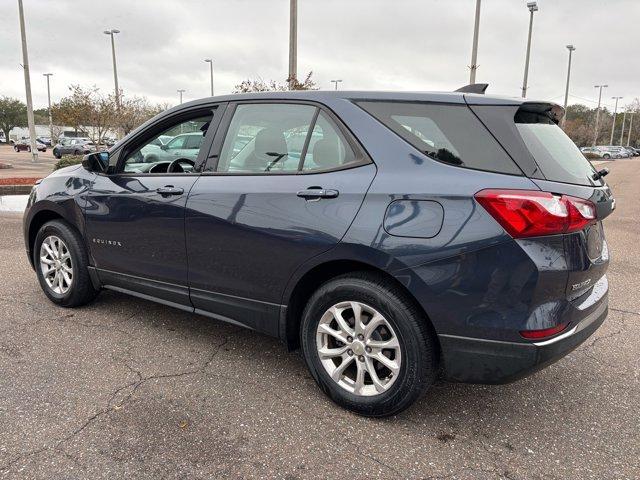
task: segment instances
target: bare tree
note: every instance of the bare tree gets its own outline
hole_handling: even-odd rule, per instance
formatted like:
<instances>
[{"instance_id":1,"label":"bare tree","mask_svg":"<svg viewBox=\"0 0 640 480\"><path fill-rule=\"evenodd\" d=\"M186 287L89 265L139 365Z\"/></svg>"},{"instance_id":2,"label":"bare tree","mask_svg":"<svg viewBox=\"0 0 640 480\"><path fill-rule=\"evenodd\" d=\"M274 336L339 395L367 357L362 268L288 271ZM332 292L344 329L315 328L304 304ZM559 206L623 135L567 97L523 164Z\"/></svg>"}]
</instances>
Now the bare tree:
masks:
<instances>
[{"instance_id":1,"label":"bare tree","mask_svg":"<svg viewBox=\"0 0 640 480\"><path fill-rule=\"evenodd\" d=\"M312 77L313 72L310 71L302 83L295 79L290 89L289 84L289 78L283 83L279 83L273 80L266 81L260 78L256 79L247 79L236 85L234 89L233 93L246 93L253 92L276 91L301 90L314 90L319 89Z\"/></svg>"}]
</instances>

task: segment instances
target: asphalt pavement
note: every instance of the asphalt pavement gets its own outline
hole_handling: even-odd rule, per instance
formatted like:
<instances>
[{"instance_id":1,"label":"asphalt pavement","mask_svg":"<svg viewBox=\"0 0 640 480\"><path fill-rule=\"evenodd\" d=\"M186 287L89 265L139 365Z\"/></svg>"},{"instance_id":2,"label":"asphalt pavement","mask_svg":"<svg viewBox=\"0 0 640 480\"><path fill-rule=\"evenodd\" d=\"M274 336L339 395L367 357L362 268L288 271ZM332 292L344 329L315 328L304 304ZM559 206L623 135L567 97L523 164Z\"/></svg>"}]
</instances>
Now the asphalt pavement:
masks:
<instances>
[{"instance_id":1,"label":"asphalt pavement","mask_svg":"<svg viewBox=\"0 0 640 480\"><path fill-rule=\"evenodd\" d=\"M74 310L55 307L45 298L24 254L20 214L0 212L0 470L0 479L204 478L355 479L391 478L504 479L640 479L640 197L640 158L610 162L608 180L617 199L617 211L604 223L611 252L609 317L593 337L566 358L527 379L505 386L465 385L439 382L409 410L393 418L375 420L358 417L337 407L318 390L297 353L288 353L278 341L241 328L112 292L103 292L92 305Z\"/></svg>"}]
</instances>

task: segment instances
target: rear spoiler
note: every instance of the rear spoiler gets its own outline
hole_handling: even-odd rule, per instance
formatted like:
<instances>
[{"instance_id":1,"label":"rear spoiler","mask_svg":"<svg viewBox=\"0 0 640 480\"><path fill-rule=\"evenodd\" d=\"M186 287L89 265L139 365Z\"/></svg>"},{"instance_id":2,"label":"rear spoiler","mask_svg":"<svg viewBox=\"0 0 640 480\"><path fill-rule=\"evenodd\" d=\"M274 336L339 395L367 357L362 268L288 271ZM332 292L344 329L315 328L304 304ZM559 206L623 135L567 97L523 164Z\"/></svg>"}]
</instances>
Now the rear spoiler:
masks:
<instances>
[{"instance_id":1,"label":"rear spoiler","mask_svg":"<svg viewBox=\"0 0 640 480\"><path fill-rule=\"evenodd\" d=\"M527 112L546 116L554 122L558 124L565 114L565 111L563 107L555 103L537 102L524 102L520 107L517 114L521 112Z\"/></svg>"},{"instance_id":2,"label":"rear spoiler","mask_svg":"<svg viewBox=\"0 0 640 480\"><path fill-rule=\"evenodd\" d=\"M488 87L488 84L484 83L477 83L473 84L470 84L462 87L454 91L456 92L467 93L484 94Z\"/></svg>"}]
</instances>

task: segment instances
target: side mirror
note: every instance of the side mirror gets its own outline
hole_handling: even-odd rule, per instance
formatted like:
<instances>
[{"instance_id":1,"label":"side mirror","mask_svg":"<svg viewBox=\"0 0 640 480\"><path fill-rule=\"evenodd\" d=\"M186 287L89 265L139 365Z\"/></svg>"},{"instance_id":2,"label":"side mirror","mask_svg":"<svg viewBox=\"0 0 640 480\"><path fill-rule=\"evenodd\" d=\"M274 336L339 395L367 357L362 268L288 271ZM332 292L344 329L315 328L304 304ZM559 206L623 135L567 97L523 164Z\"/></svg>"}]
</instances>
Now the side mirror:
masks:
<instances>
[{"instance_id":1,"label":"side mirror","mask_svg":"<svg viewBox=\"0 0 640 480\"><path fill-rule=\"evenodd\" d=\"M164 144L160 146L161 149L165 151L169 148L168 147L166 144Z\"/></svg>"},{"instance_id":2,"label":"side mirror","mask_svg":"<svg viewBox=\"0 0 640 480\"><path fill-rule=\"evenodd\" d=\"M108 166L109 162L109 153L106 151L101 151L88 154L84 156L82 162L82 166L87 170L91 172L99 173L103 173L107 171Z\"/></svg>"}]
</instances>

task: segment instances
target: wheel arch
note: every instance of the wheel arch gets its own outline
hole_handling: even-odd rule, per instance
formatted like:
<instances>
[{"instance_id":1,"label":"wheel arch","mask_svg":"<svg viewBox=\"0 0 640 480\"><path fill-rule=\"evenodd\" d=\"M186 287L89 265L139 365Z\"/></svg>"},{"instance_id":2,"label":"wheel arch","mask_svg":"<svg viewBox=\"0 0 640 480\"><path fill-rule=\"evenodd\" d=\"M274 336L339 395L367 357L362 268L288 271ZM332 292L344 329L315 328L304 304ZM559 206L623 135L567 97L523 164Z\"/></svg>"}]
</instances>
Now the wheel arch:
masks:
<instances>
[{"instance_id":1,"label":"wheel arch","mask_svg":"<svg viewBox=\"0 0 640 480\"><path fill-rule=\"evenodd\" d=\"M336 277L353 272L368 272L378 275L391 283L402 291L422 315L439 351L440 347L437 334L429 315L407 286L394 275L374 264L364 261L345 258L335 259L336 258L317 263L296 277L295 281L291 281L283 299L286 306L281 316L280 323L280 337L290 351L298 349L300 345L300 326L302 322L302 314L308 300L316 289L324 283Z\"/></svg>"},{"instance_id":2,"label":"wheel arch","mask_svg":"<svg viewBox=\"0 0 640 480\"><path fill-rule=\"evenodd\" d=\"M63 220L77 230L82 231L64 208L53 202L43 201L38 206L37 210L33 212L33 207L29 214L29 218L25 225L25 237L27 244L27 249L30 263L34 268L33 259L33 250L36 237L41 227L46 223L53 220Z\"/></svg>"}]
</instances>

